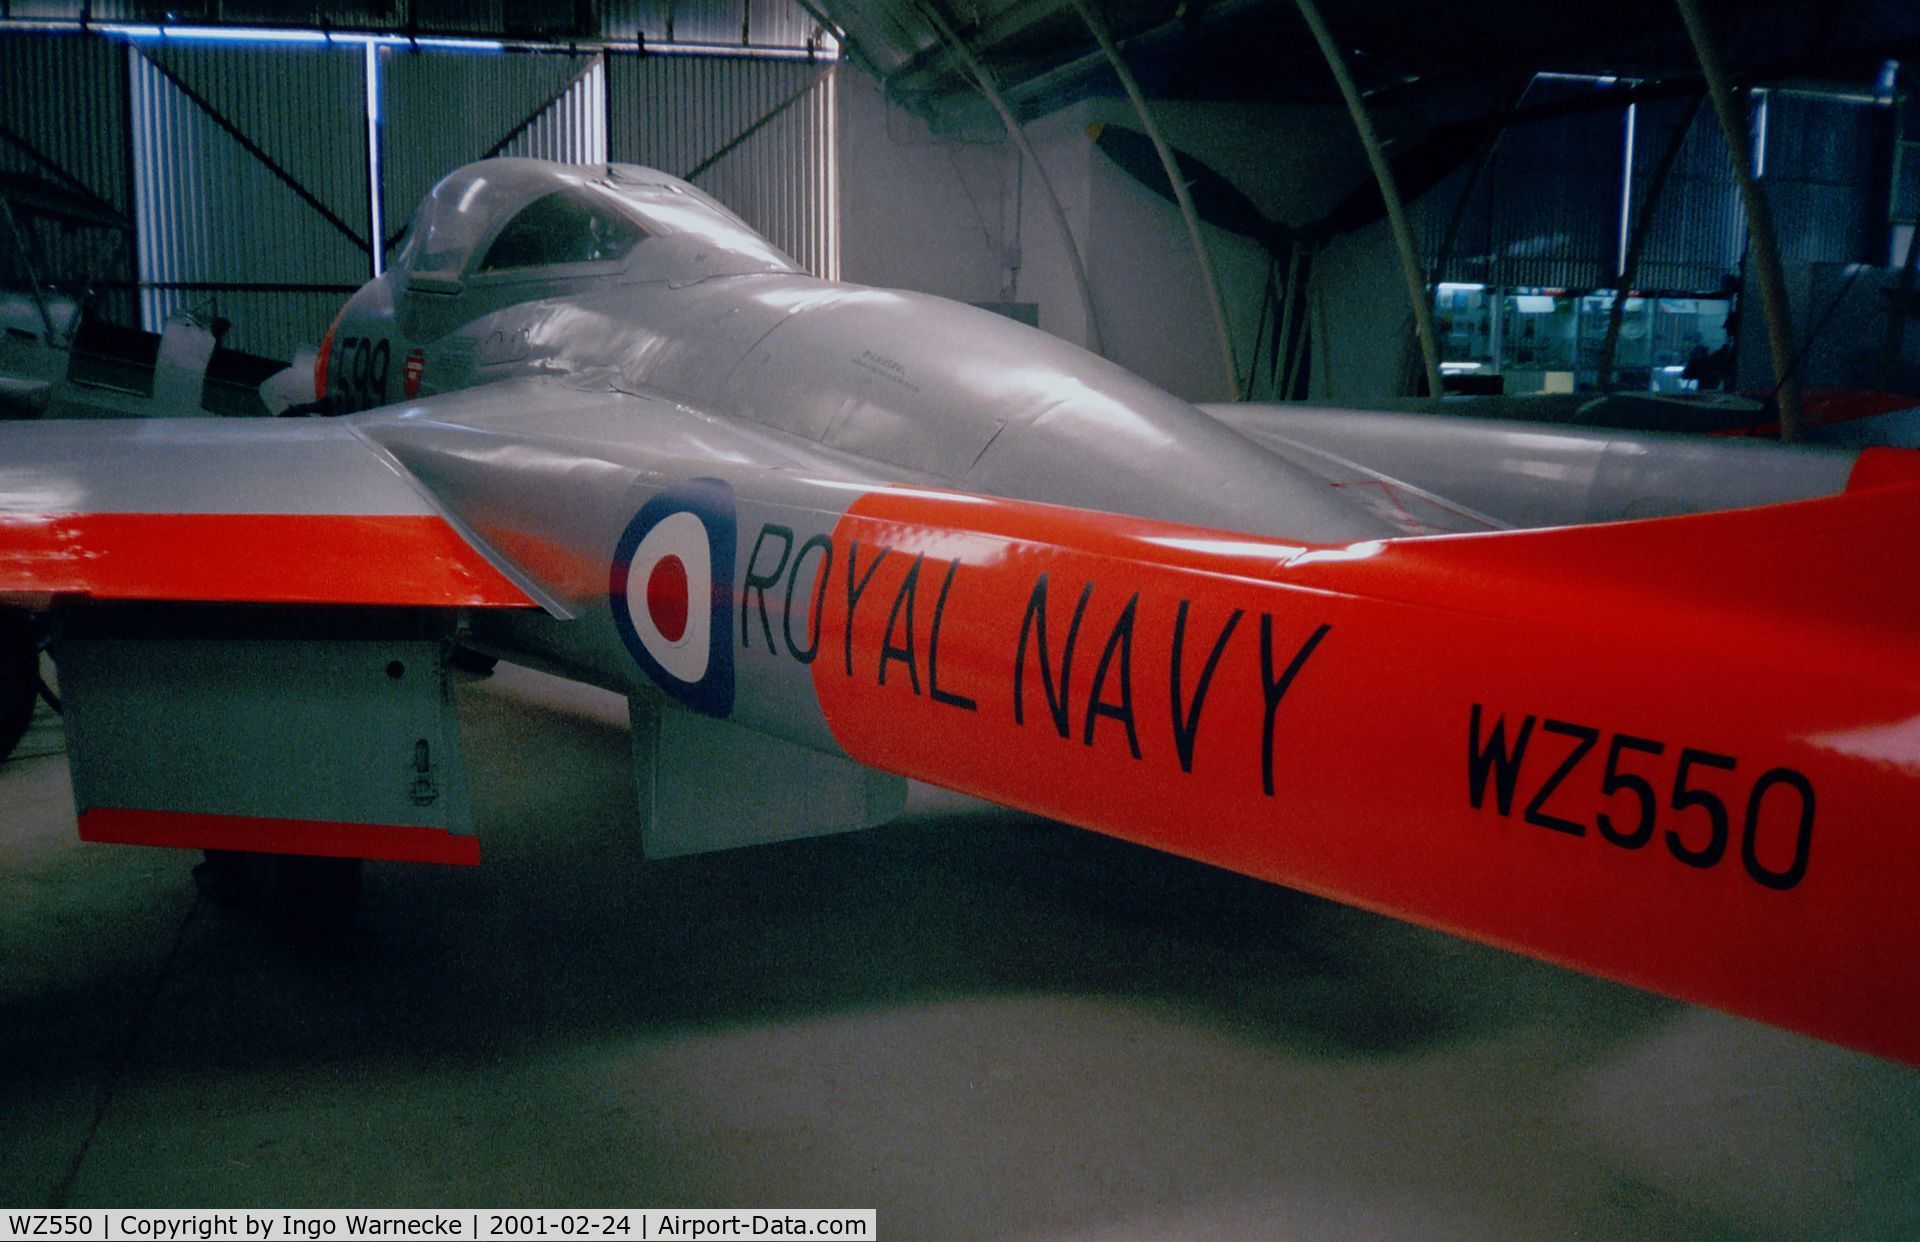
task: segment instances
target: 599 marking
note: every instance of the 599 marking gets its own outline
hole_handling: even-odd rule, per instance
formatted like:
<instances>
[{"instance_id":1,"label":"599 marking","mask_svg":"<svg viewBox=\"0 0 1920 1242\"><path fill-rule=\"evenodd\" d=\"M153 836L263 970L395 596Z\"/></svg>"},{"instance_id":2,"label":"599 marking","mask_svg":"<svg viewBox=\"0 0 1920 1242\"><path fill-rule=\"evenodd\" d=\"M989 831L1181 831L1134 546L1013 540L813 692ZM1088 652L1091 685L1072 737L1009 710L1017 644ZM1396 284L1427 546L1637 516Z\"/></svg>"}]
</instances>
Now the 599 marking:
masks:
<instances>
[{"instance_id":1,"label":"599 marking","mask_svg":"<svg viewBox=\"0 0 1920 1242\"><path fill-rule=\"evenodd\" d=\"M1735 809L1745 793L1738 847L1745 872L1755 883L1776 891L1790 890L1805 878L1809 862L1817 803L1811 780L1794 768L1772 767L1747 784L1734 775L1741 767L1736 757L1529 714L1514 728L1503 714L1486 727L1482 704L1472 705L1468 735L1468 800L1473 809L1482 810L1491 784L1498 815L1511 818L1517 794L1532 791L1520 812L1525 823L1577 836L1587 836L1589 824L1611 845L1637 851L1659 836L1671 857L1688 866L1706 870L1720 863L1733 843ZM1597 785L1590 769L1600 766Z\"/></svg>"},{"instance_id":2,"label":"599 marking","mask_svg":"<svg viewBox=\"0 0 1920 1242\"><path fill-rule=\"evenodd\" d=\"M388 340L365 337L345 337L337 342L328 370L328 394L339 399L342 413L386 404L391 349Z\"/></svg>"}]
</instances>

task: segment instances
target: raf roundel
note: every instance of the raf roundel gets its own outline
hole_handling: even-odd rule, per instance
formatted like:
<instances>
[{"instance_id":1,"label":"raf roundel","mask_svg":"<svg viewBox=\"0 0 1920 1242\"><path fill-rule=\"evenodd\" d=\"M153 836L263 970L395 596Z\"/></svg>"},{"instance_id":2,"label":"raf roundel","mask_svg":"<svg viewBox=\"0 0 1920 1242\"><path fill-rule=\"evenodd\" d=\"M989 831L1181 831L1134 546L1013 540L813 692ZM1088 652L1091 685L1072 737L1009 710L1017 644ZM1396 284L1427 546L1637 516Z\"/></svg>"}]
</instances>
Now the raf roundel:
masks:
<instances>
[{"instance_id":1,"label":"raf roundel","mask_svg":"<svg viewBox=\"0 0 1920 1242\"><path fill-rule=\"evenodd\" d=\"M663 639L670 645L680 645L685 639L690 608L688 574L684 561L677 555L669 553L656 559L646 573L645 612Z\"/></svg>"},{"instance_id":2,"label":"raf roundel","mask_svg":"<svg viewBox=\"0 0 1920 1242\"><path fill-rule=\"evenodd\" d=\"M615 549L609 581L609 603L616 627L631 656L664 692L697 711L722 718L732 713L734 682L729 624L736 531L732 491L718 479L697 479L667 490L647 502L629 523Z\"/></svg>"}]
</instances>

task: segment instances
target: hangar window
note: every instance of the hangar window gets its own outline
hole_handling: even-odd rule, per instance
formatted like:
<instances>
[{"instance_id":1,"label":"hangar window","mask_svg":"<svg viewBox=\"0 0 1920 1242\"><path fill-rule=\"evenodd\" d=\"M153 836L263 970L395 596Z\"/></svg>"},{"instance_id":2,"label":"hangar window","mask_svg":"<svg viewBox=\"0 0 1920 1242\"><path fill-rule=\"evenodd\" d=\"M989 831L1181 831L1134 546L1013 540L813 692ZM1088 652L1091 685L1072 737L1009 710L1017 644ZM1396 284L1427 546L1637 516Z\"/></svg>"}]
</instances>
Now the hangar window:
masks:
<instances>
[{"instance_id":1,"label":"hangar window","mask_svg":"<svg viewBox=\"0 0 1920 1242\"><path fill-rule=\"evenodd\" d=\"M621 260L646 235L639 226L610 205L598 203L577 192L560 191L538 198L515 215L492 243L478 268L481 272Z\"/></svg>"}]
</instances>

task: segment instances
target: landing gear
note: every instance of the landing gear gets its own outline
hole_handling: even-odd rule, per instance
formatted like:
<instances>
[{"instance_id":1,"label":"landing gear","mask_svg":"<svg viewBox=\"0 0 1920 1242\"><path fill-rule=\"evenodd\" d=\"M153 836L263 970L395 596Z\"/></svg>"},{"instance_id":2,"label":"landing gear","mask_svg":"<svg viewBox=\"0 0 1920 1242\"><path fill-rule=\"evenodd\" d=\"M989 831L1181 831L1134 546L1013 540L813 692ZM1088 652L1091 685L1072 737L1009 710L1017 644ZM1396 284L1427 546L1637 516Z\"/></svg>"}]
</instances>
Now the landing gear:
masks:
<instances>
[{"instance_id":1,"label":"landing gear","mask_svg":"<svg viewBox=\"0 0 1920 1242\"><path fill-rule=\"evenodd\" d=\"M229 910L257 904L270 926L287 940L305 943L338 935L348 929L359 906L362 883L362 862L358 859L259 854L209 850L193 871L195 881L209 900Z\"/></svg>"}]
</instances>

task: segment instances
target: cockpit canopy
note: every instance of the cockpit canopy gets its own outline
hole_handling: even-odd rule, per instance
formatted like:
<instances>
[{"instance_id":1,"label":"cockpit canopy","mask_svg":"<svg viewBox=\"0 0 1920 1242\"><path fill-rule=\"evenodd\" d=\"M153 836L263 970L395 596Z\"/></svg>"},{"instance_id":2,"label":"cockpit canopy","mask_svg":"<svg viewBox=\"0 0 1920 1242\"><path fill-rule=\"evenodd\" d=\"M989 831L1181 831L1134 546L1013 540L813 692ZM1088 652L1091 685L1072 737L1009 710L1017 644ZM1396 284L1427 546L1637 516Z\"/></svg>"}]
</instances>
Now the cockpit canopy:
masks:
<instances>
[{"instance_id":1,"label":"cockpit canopy","mask_svg":"<svg viewBox=\"0 0 1920 1242\"><path fill-rule=\"evenodd\" d=\"M397 276L413 287L451 289L470 279L539 273L560 276L624 272L628 279L679 283L713 276L800 270L795 263L715 200L683 181L637 165L561 165L538 160L501 158L469 164L443 178L420 204L393 267Z\"/></svg>"},{"instance_id":2,"label":"cockpit canopy","mask_svg":"<svg viewBox=\"0 0 1920 1242\"><path fill-rule=\"evenodd\" d=\"M647 234L638 224L612 204L582 188L570 186L539 197L514 214L487 247L475 271L486 272L622 260Z\"/></svg>"}]
</instances>

